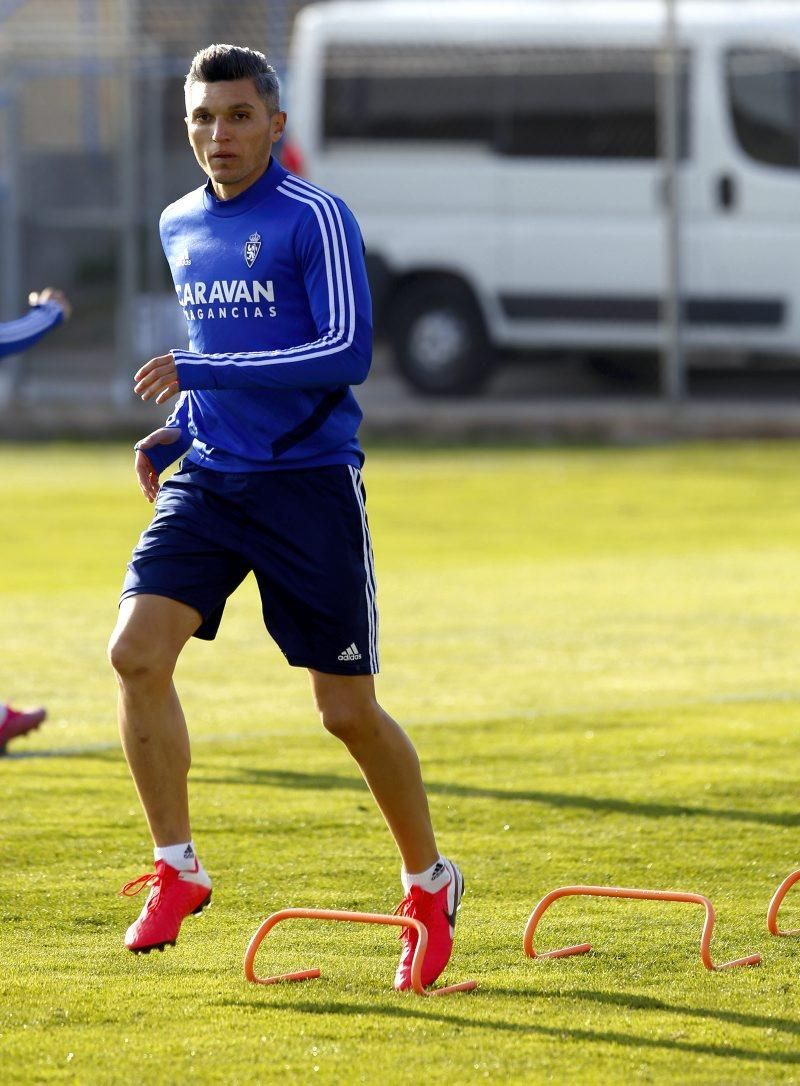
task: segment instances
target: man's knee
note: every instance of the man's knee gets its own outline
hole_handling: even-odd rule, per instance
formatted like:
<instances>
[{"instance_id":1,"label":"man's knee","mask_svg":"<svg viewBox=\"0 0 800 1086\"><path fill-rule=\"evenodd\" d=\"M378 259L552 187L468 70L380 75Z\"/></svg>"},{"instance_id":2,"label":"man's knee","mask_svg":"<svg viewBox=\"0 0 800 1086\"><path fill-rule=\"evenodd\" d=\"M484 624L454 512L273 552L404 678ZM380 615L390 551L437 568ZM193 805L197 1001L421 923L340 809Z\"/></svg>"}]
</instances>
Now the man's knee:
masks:
<instances>
[{"instance_id":1,"label":"man's knee","mask_svg":"<svg viewBox=\"0 0 800 1086\"><path fill-rule=\"evenodd\" d=\"M112 633L108 647L108 659L121 682L142 681L170 681L175 666L176 656L161 640L155 631L149 631L136 623L120 623Z\"/></svg>"},{"instance_id":2,"label":"man's knee","mask_svg":"<svg viewBox=\"0 0 800 1086\"><path fill-rule=\"evenodd\" d=\"M200 616L184 605L159 597L138 596L123 600L116 628L113 632L108 647L108 657L120 681L163 680L170 681L180 651L199 623Z\"/></svg>"},{"instance_id":3,"label":"man's knee","mask_svg":"<svg viewBox=\"0 0 800 1086\"><path fill-rule=\"evenodd\" d=\"M329 701L318 701L318 708L323 726L332 735L347 745L368 740L377 734L381 726L382 713L376 702L366 703L336 699Z\"/></svg>"},{"instance_id":4,"label":"man's knee","mask_svg":"<svg viewBox=\"0 0 800 1086\"><path fill-rule=\"evenodd\" d=\"M349 746L353 743L367 741L379 734L385 723L386 718L376 699L372 676L339 676L329 675L311 670L311 678L314 701L323 725L328 732Z\"/></svg>"},{"instance_id":5,"label":"man's knee","mask_svg":"<svg viewBox=\"0 0 800 1086\"><path fill-rule=\"evenodd\" d=\"M160 675L166 678L171 676L174 664L159 656L157 647L147 643L145 639L124 628L113 632L108 647L108 657L112 667L121 681L155 678Z\"/></svg>"}]
</instances>

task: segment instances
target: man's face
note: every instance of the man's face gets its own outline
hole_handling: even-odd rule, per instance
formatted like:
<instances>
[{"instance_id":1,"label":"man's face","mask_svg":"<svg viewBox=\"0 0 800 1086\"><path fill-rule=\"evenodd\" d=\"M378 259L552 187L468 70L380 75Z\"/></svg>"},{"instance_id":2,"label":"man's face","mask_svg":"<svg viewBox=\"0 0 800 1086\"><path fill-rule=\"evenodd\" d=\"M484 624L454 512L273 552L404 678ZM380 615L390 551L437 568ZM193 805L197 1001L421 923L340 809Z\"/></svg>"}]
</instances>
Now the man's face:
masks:
<instances>
[{"instance_id":1,"label":"man's face","mask_svg":"<svg viewBox=\"0 0 800 1086\"><path fill-rule=\"evenodd\" d=\"M247 78L238 80L193 84L187 95L187 127L189 140L199 165L209 177L218 196L227 200L243 191L261 176L267 167L272 145L281 137L285 124L285 113L279 112L270 115L252 80Z\"/></svg>"}]
</instances>

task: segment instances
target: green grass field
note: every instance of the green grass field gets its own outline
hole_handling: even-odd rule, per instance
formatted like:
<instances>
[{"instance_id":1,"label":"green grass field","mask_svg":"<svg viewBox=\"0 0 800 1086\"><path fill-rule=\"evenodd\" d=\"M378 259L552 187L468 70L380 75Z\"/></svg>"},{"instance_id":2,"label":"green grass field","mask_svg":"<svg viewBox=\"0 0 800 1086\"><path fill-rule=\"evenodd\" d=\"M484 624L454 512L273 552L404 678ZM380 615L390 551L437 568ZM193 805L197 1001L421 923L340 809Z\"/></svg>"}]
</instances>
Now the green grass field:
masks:
<instances>
[{"instance_id":1,"label":"green grass field","mask_svg":"<svg viewBox=\"0 0 800 1086\"><path fill-rule=\"evenodd\" d=\"M265 989L245 984L241 956L251 934L266 915L289 904L390 912L400 898L397 856L353 764L315 720L304 673L289 669L262 633L257 597L249 582L230 605L217 643L190 645L177 674L194 741L192 780L195 838L215 882L214 905L165 954L135 957L122 950L122 934L143 900L117 897L120 884L151 868L150 843L115 735L115 684L103 656L126 559L150 512L135 488L128 451L118 446L0 447L3 529L0 538L0 695L50 706L50 723L0 762L3 825L0 834L0 1079L4 1083L355 1083L550 1082L763 1083L800 1081L800 941L767 936L766 905L781 879L799 864L800 448L789 443L624 450L374 450L366 473L382 608L382 702L407 727L420 751L441 847L460 861L468 886L448 980L479 979L477 993L427 1000L391 992L398 942L390 929L296 922L279 926L257 960L262 972L320 965L322 979ZM695 906L579 899L557 903L536 932L539 949L591 940L591 956L532 962L521 953L525 920L545 891L575 881L693 890L712 898L719 918L711 951L718 962L759 950L765 959L759 968L706 973L697 957L702 914ZM786 926L800 923L800 886L781 913Z\"/></svg>"}]
</instances>

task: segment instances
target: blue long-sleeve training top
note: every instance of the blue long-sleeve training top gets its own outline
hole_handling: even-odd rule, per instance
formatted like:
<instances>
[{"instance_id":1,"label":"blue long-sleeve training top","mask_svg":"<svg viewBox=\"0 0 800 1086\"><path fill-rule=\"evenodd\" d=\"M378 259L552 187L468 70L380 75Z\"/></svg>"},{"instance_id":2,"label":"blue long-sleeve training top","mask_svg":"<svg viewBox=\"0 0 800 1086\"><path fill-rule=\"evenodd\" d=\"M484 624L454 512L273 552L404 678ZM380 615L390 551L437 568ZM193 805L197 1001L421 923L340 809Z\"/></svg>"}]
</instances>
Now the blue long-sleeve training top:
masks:
<instances>
[{"instance_id":1,"label":"blue long-sleeve training top","mask_svg":"<svg viewBox=\"0 0 800 1086\"><path fill-rule=\"evenodd\" d=\"M56 302L48 301L32 307L24 317L0 324L0 358L9 355L19 353L27 349L63 320L63 311Z\"/></svg>"},{"instance_id":2,"label":"blue long-sleeve training top","mask_svg":"<svg viewBox=\"0 0 800 1086\"><path fill-rule=\"evenodd\" d=\"M188 326L190 349L173 348L181 394L166 425L180 428L179 441L146 451L157 472L186 452L192 462L221 471L252 471L341 464L360 466L364 459L356 436L362 414L349 387L366 379L371 360L372 322L362 238L354 216L340 199L289 173L273 159L264 175L240 195L225 201L217 199L209 183L169 206L161 216L161 240Z\"/></svg>"}]
</instances>

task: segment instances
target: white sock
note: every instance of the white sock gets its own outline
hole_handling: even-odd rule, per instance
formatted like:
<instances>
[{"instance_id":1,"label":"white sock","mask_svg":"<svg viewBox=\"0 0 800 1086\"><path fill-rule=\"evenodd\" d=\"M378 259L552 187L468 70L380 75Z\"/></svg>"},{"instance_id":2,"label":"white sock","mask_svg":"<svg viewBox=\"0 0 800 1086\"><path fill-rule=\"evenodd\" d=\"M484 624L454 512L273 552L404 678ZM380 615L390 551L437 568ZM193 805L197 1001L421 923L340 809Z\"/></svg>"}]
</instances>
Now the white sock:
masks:
<instances>
[{"instance_id":1,"label":"white sock","mask_svg":"<svg viewBox=\"0 0 800 1086\"><path fill-rule=\"evenodd\" d=\"M4 724L8 715L8 707L4 704L0 704L0 727Z\"/></svg>"},{"instance_id":2,"label":"white sock","mask_svg":"<svg viewBox=\"0 0 800 1086\"><path fill-rule=\"evenodd\" d=\"M404 891L408 893L412 885L416 885L425 891L431 893L438 891L450 882L450 871L442 855L426 870L417 874L411 874L401 867L401 880Z\"/></svg>"},{"instance_id":3,"label":"white sock","mask_svg":"<svg viewBox=\"0 0 800 1086\"><path fill-rule=\"evenodd\" d=\"M195 852L193 842L189 841L168 846L154 848L154 859L163 861L172 867L180 871L203 871Z\"/></svg>"}]
</instances>

